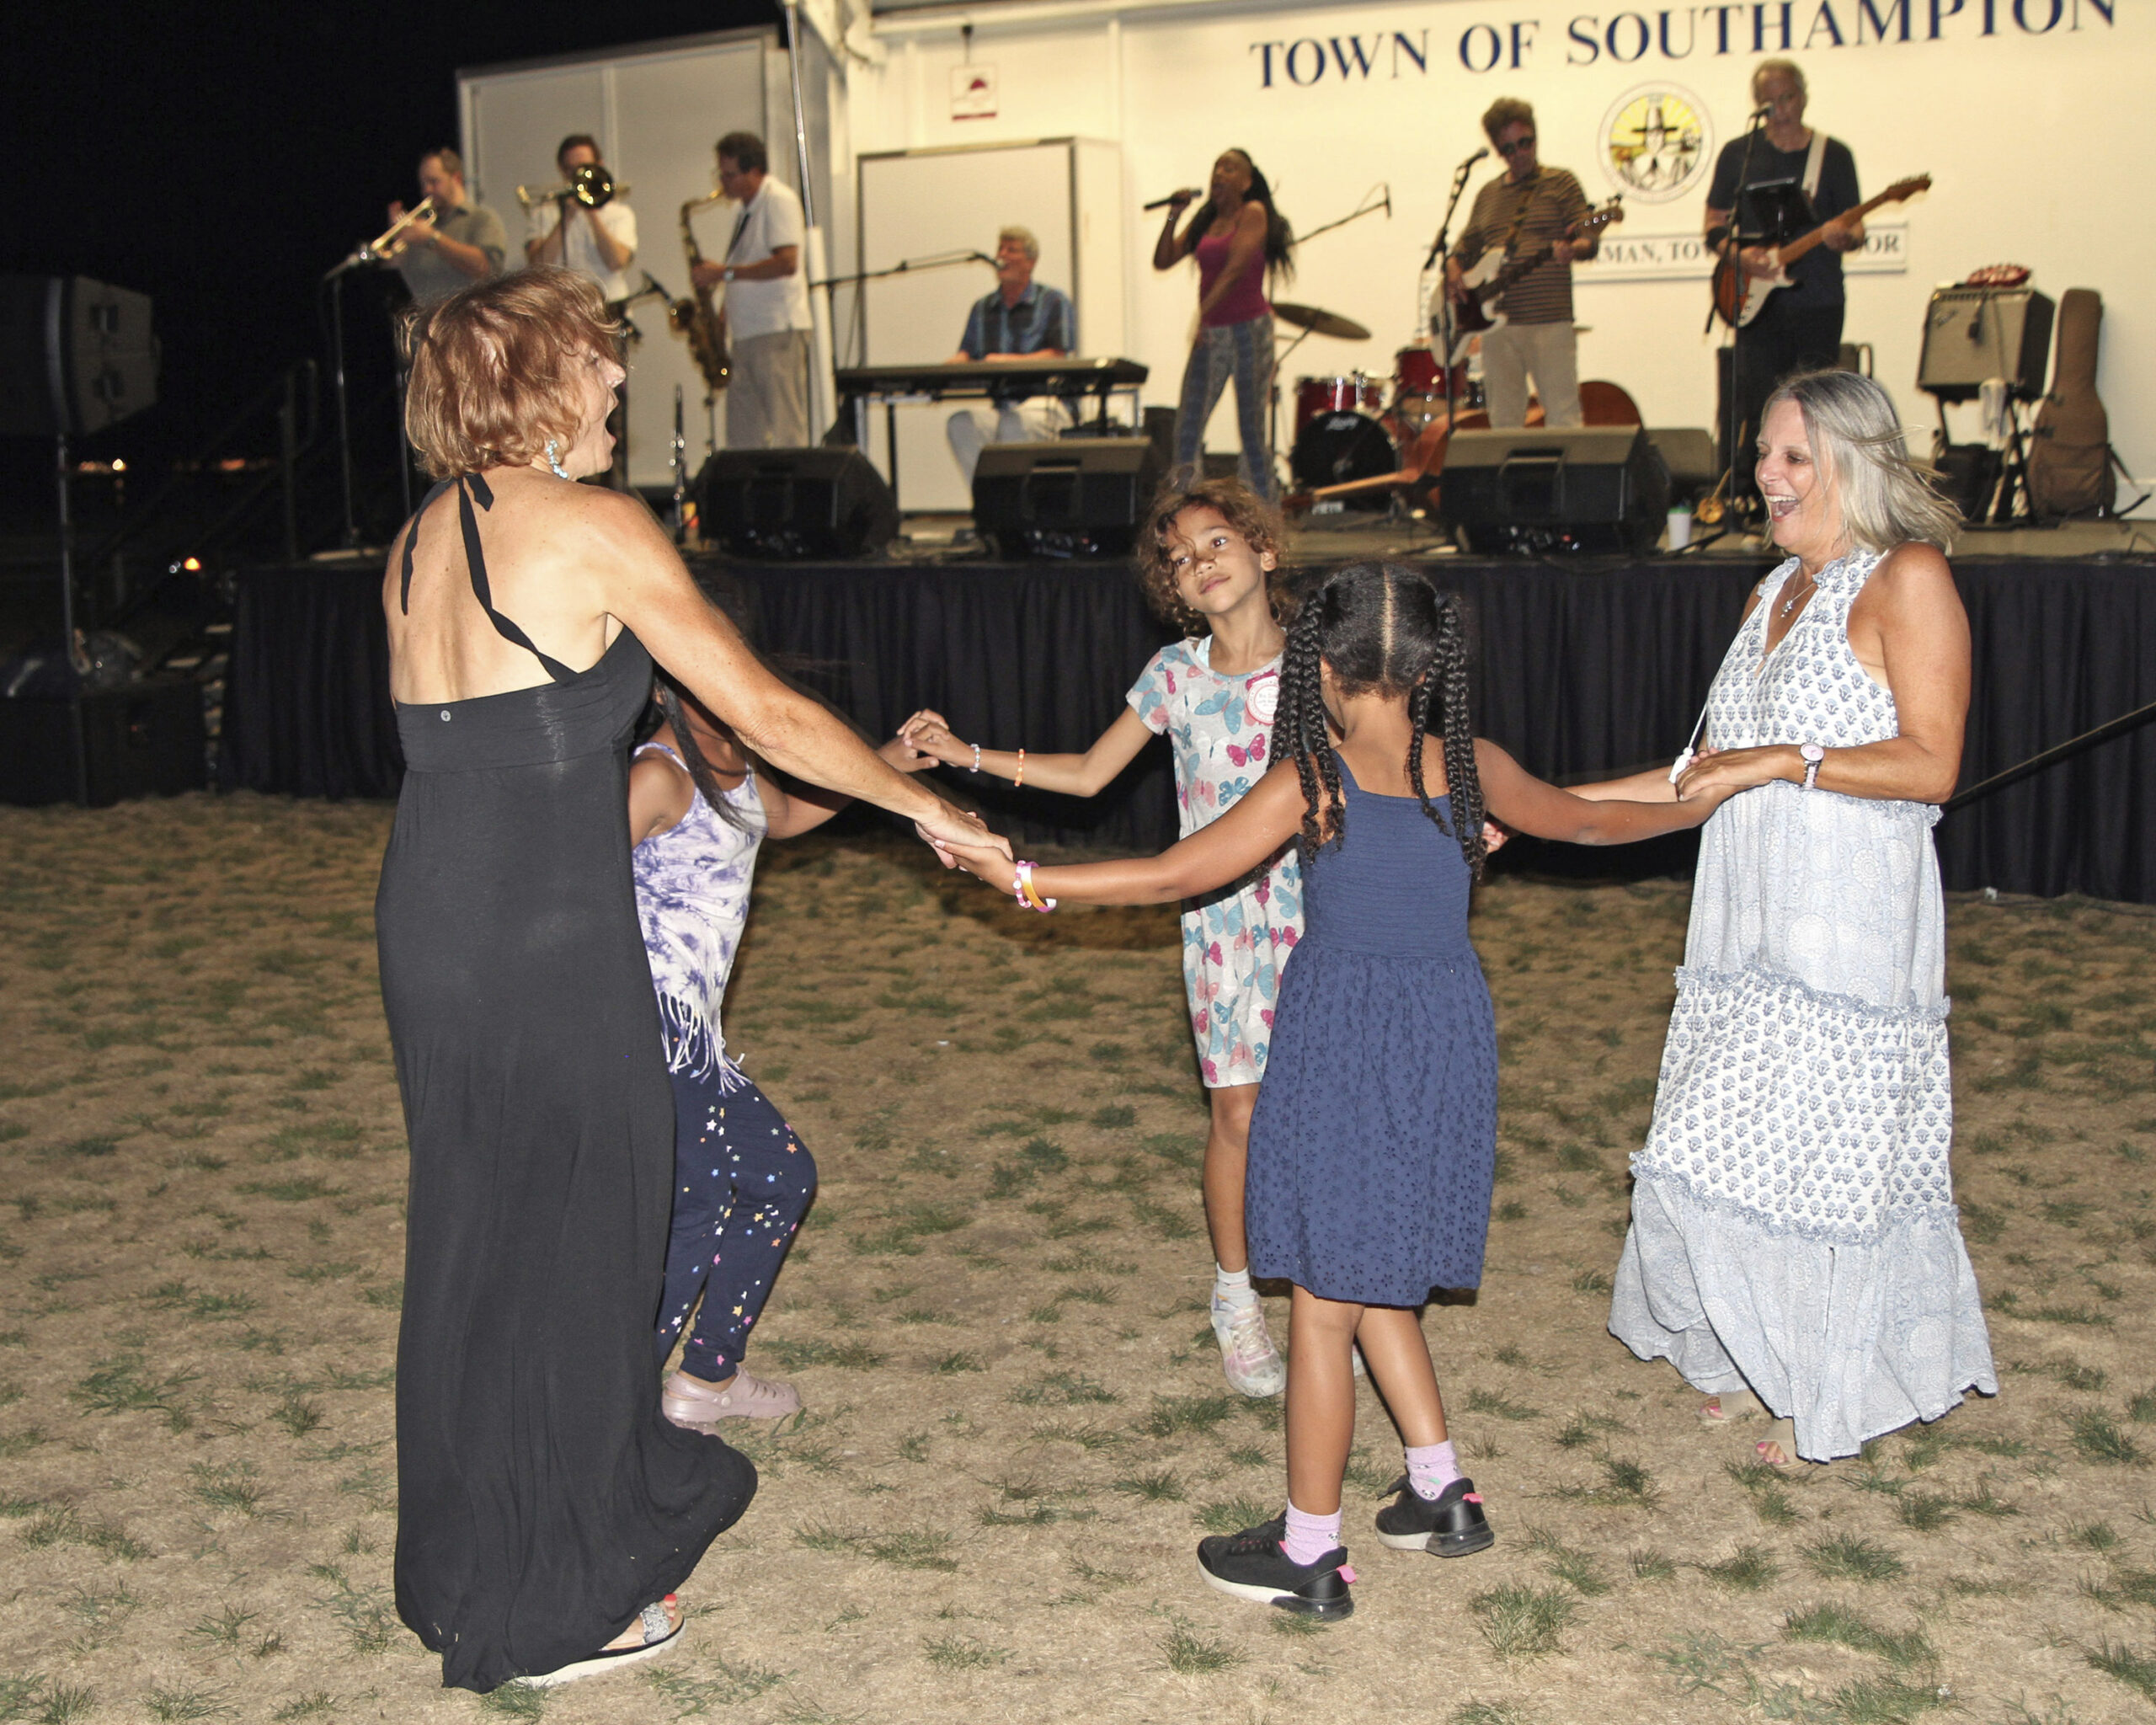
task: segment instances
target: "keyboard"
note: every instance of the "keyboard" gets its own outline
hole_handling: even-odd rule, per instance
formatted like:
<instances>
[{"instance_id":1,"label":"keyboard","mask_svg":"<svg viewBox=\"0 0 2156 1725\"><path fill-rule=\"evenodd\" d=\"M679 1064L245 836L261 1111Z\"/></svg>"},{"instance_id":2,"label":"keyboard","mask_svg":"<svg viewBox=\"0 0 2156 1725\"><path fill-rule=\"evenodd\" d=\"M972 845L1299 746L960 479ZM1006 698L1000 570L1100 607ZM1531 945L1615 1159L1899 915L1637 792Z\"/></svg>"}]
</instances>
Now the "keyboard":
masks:
<instances>
[{"instance_id":1,"label":"keyboard","mask_svg":"<svg viewBox=\"0 0 2156 1725\"><path fill-rule=\"evenodd\" d=\"M1147 366L1123 358L1070 359L865 366L839 369L835 375L837 390L843 398L922 396L932 398L1021 395L1082 395L1142 385L1149 377Z\"/></svg>"}]
</instances>

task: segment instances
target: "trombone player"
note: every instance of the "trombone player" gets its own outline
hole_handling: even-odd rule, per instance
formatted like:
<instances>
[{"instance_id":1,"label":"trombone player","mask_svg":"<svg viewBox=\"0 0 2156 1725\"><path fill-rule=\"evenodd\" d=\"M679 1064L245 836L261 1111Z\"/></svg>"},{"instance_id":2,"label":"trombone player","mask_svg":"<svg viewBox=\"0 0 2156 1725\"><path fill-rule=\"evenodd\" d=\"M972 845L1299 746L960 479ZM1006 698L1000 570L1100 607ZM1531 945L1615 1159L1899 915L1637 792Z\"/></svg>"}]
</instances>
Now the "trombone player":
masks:
<instances>
[{"instance_id":1,"label":"trombone player","mask_svg":"<svg viewBox=\"0 0 2156 1725\"><path fill-rule=\"evenodd\" d=\"M636 254L638 237L635 213L617 191L595 205L575 196L558 196L535 202L529 213L533 232L525 248L528 263L562 266L585 275L598 282L604 299L616 304L629 298L631 289L627 272ZM563 139L557 153L557 165L564 184L574 184L578 168L603 165L597 142L590 134L573 134Z\"/></svg>"},{"instance_id":2,"label":"trombone player","mask_svg":"<svg viewBox=\"0 0 2156 1725\"><path fill-rule=\"evenodd\" d=\"M505 227L498 214L468 198L461 156L445 147L424 155L417 166L422 197L418 215L404 225L389 251L388 262L399 272L416 305L428 306L474 282L488 280L502 273L508 243ZM392 202L387 211L393 229L408 214L402 202Z\"/></svg>"}]
</instances>

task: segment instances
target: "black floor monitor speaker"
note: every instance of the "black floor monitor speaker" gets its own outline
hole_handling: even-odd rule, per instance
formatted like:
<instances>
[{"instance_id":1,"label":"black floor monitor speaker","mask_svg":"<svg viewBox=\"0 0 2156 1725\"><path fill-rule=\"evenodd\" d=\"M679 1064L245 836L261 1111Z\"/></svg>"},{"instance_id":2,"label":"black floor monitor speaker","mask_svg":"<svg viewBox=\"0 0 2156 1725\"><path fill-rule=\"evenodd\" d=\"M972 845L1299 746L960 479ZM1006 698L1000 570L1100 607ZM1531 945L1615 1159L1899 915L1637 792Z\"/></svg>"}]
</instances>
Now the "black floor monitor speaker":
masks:
<instances>
[{"instance_id":1,"label":"black floor monitor speaker","mask_svg":"<svg viewBox=\"0 0 2156 1725\"><path fill-rule=\"evenodd\" d=\"M1694 502L1712 491L1719 479L1721 468L1713 434L1700 428L1650 428L1646 436L1669 473L1673 501L1679 497Z\"/></svg>"},{"instance_id":2,"label":"black floor monitor speaker","mask_svg":"<svg viewBox=\"0 0 2156 1725\"><path fill-rule=\"evenodd\" d=\"M0 434L81 436L103 429L154 403L160 355L152 328L152 301L144 295L81 277L0 275Z\"/></svg>"},{"instance_id":3,"label":"black floor monitor speaker","mask_svg":"<svg viewBox=\"0 0 2156 1725\"><path fill-rule=\"evenodd\" d=\"M70 708L79 708L85 769L85 805L102 808L126 798L204 788L207 779L202 691L190 680L164 678L61 698L0 699L0 803L33 806L73 801L77 795L73 764Z\"/></svg>"},{"instance_id":4,"label":"black floor monitor speaker","mask_svg":"<svg viewBox=\"0 0 2156 1725\"><path fill-rule=\"evenodd\" d=\"M1466 549L1477 553L1645 552L1657 542L1669 508L1670 477L1643 427L1625 426L1556 430L1462 431L1450 440L1440 492L1439 516Z\"/></svg>"},{"instance_id":5,"label":"black floor monitor speaker","mask_svg":"<svg viewBox=\"0 0 2156 1725\"><path fill-rule=\"evenodd\" d=\"M1935 289L1928 305L1917 385L1943 402L1976 399L1984 382L1995 377L2006 379L2020 398L2031 400L2044 393L2054 312L2052 299L2033 288L1995 289L1956 286Z\"/></svg>"},{"instance_id":6,"label":"black floor monitor speaker","mask_svg":"<svg viewBox=\"0 0 2156 1725\"><path fill-rule=\"evenodd\" d=\"M1080 558L1127 555L1134 543L1141 516L1164 471L1155 442L1141 436L988 445L982 450L973 482L975 530L1006 558Z\"/></svg>"},{"instance_id":7,"label":"black floor monitor speaker","mask_svg":"<svg viewBox=\"0 0 2156 1725\"><path fill-rule=\"evenodd\" d=\"M708 460L694 485L702 536L733 556L778 561L852 558L879 553L897 533L899 515L887 482L857 449L804 447L720 451Z\"/></svg>"}]
</instances>

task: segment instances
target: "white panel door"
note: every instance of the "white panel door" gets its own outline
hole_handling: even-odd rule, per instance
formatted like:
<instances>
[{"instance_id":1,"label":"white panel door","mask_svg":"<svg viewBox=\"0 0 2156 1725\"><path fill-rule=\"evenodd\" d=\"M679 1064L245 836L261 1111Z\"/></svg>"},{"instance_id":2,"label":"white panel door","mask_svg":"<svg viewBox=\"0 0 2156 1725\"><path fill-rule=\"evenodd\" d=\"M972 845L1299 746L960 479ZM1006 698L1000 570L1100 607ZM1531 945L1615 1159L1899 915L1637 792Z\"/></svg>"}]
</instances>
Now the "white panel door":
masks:
<instances>
[{"instance_id":1,"label":"white panel door","mask_svg":"<svg viewBox=\"0 0 2156 1725\"><path fill-rule=\"evenodd\" d=\"M716 189L714 142L727 132L744 129L767 136L762 42L750 40L622 61L611 68L615 173L631 185L638 219L638 254L628 273L633 288L647 272L675 298L691 291L678 220L683 203ZM670 328L664 301L655 297L638 302L629 313L642 338L631 344L629 360L629 473L633 485L670 486L675 387L682 391L689 478L702 466L707 436L704 381L691 355L686 339ZM691 219L705 257L718 259L727 249L738 207L719 202L695 213ZM716 434L723 446L725 396L717 403Z\"/></svg>"},{"instance_id":2,"label":"white panel door","mask_svg":"<svg viewBox=\"0 0 2156 1725\"><path fill-rule=\"evenodd\" d=\"M993 254L999 228L1012 222L1032 228L1042 244L1037 279L1074 294L1081 351L1096 352L1084 301L1077 298L1072 225L1074 160L1070 142L1060 142L863 157L859 164L862 268L872 270L960 248ZM866 364L940 363L958 350L971 304L994 286L993 271L984 264L969 262L868 283L865 294ZM902 510L970 512L971 495L945 440L944 425L953 408L941 403L900 407L898 412L898 500ZM871 458L888 472L883 414L878 409L871 429Z\"/></svg>"}]
</instances>

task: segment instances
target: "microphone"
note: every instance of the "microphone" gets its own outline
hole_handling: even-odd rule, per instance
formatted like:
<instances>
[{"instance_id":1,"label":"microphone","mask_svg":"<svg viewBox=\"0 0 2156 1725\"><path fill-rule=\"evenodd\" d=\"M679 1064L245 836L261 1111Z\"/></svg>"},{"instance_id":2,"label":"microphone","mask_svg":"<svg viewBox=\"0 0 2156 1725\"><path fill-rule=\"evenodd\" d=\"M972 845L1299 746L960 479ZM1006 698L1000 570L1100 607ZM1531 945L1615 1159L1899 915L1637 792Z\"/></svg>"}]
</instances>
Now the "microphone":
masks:
<instances>
[{"instance_id":1,"label":"microphone","mask_svg":"<svg viewBox=\"0 0 2156 1725\"><path fill-rule=\"evenodd\" d=\"M1770 117L1774 110L1773 104L1769 104L1758 107L1749 117L1749 122L1756 122Z\"/></svg>"},{"instance_id":2,"label":"microphone","mask_svg":"<svg viewBox=\"0 0 2156 1725\"><path fill-rule=\"evenodd\" d=\"M1163 208L1175 202L1179 198L1187 200L1195 198L1200 195L1198 188L1186 188L1179 192L1144 205L1142 210L1148 212Z\"/></svg>"},{"instance_id":3,"label":"microphone","mask_svg":"<svg viewBox=\"0 0 2156 1725\"><path fill-rule=\"evenodd\" d=\"M1392 212L1389 184L1385 184L1384 190L1383 206L1388 220L1391 219Z\"/></svg>"},{"instance_id":4,"label":"microphone","mask_svg":"<svg viewBox=\"0 0 2156 1725\"><path fill-rule=\"evenodd\" d=\"M1491 152L1488 147L1485 146L1477 149L1461 163L1461 171L1470 168L1480 161L1488 157Z\"/></svg>"}]
</instances>

